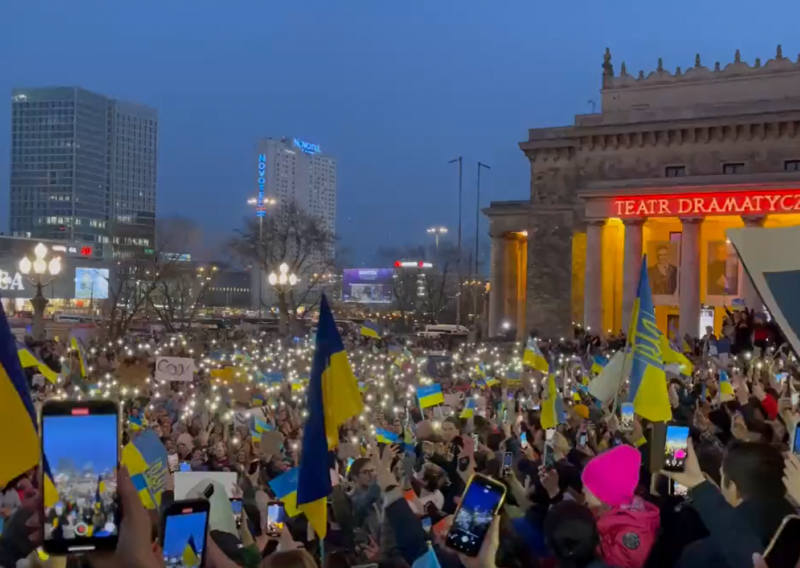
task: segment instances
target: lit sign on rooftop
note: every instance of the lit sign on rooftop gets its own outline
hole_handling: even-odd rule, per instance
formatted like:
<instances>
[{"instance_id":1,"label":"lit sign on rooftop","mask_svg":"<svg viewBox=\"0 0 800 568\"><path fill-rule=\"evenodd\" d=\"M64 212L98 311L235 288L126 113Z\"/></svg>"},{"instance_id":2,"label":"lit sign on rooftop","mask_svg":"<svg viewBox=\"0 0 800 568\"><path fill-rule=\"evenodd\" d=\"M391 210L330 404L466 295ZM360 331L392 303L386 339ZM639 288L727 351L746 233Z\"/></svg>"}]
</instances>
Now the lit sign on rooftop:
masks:
<instances>
[{"instance_id":1,"label":"lit sign on rooftop","mask_svg":"<svg viewBox=\"0 0 800 568\"><path fill-rule=\"evenodd\" d=\"M321 152L320 145L311 143L305 141L294 138L293 145L298 148L305 153L313 155Z\"/></svg>"}]
</instances>

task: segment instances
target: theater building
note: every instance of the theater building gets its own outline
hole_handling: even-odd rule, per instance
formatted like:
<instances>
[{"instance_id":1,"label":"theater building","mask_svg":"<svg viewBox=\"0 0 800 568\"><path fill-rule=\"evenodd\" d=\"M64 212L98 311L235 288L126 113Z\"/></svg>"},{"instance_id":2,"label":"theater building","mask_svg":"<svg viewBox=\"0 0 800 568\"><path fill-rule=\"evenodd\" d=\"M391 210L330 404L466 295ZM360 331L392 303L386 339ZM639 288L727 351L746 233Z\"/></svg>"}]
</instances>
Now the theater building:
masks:
<instances>
[{"instance_id":1,"label":"theater building","mask_svg":"<svg viewBox=\"0 0 800 568\"><path fill-rule=\"evenodd\" d=\"M600 113L576 116L572 126L530 129L527 140L518 144L531 163L530 198L524 201L494 202L483 212L490 220L491 254L489 333L497 336L509 324L521 336L532 330L544 335L570 335L574 321L603 334L625 331L636 295L642 258L645 254L658 325L664 333L697 336L701 326L712 322L718 334L726 309L764 307L726 238L726 229L745 226L786 226L800 223L800 62L784 57L779 45L776 55L764 63L742 61L737 50L733 63L704 65L699 54L690 68L667 71L659 59L656 71L628 74L624 61L616 73L608 49L603 59Z\"/></svg>"}]
</instances>

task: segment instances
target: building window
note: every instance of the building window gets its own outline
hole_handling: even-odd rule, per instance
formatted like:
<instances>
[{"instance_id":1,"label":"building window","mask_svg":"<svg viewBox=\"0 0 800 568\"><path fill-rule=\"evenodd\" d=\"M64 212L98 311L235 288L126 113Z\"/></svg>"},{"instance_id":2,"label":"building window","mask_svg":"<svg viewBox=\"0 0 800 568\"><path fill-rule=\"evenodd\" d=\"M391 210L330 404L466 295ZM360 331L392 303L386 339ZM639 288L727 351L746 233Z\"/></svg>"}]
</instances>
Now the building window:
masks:
<instances>
[{"instance_id":1,"label":"building window","mask_svg":"<svg viewBox=\"0 0 800 568\"><path fill-rule=\"evenodd\" d=\"M744 173L745 168L745 164L740 162L741 163L727 163L723 164L723 174L737 174Z\"/></svg>"},{"instance_id":2,"label":"building window","mask_svg":"<svg viewBox=\"0 0 800 568\"><path fill-rule=\"evenodd\" d=\"M665 169L665 177L684 177L686 174L686 166L667 166Z\"/></svg>"},{"instance_id":3,"label":"building window","mask_svg":"<svg viewBox=\"0 0 800 568\"><path fill-rule=\"evenodd\" d=\"M786 160L784 163L784 170L787 171L800 171L800 160Z\"/></svg>"}]
</instances>

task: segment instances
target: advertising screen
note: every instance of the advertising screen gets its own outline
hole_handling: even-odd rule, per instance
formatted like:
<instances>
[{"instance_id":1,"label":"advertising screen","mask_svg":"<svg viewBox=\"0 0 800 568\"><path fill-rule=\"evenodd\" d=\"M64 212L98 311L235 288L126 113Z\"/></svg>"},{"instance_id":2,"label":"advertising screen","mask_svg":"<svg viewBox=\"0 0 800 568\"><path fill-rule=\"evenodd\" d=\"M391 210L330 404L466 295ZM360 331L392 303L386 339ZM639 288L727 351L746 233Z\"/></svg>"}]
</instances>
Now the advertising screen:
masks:
<instances>
[{"instance_id":1,"label":"advertising screen","mask_svg":"<svg viewBox=\"0 0 800 568\"><path fill-rule=\"evenodd\" d=\"M76 267L75 272L75 299L84 299L88 300L95 299L108 299L108 286L109 270L104 268L88 268Z\"/></svg>"},{"instance_id":2,"label":"advertising screen","mask_svg":"<svg viewBox=\"0 0 800 568\"><path fill-rule=\"evenodd\" d=\"M393 298L392 287L393 269L345 269L343 275L343 301L368 304L387 304L392 302Z\"/></svg>"}]
</instances>

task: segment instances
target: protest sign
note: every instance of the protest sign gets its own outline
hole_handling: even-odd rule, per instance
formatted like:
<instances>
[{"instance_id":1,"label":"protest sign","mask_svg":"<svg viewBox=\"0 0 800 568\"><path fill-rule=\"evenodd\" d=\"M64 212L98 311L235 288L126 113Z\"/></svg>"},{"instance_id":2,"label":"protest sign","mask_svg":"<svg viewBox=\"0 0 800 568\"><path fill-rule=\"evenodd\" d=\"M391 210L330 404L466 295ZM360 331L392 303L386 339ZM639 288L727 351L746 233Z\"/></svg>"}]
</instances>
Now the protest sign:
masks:
<instances>
[{"instance_id":1,"label":"protest sign","mask_svg":"<svg viewBox=\"0 0 800 568\"><path fill-rule=\"evenodd\" d=\"M149 509L157 509L161 503L161 496L165 486L168 473L168 458L166 449L157 435L153 430L145 430L134 438L132 442L126 445L122 451L122 464L127 467L133 482L145 507Z\"/></svg>"},{"instance_id":2,"label":"protest sign","mask_svg":"<svg viewBox=\"0 0 800 568\"><path fill-rule=\"evenodd\" d=\"M169 381L179 381L186 382L191 381L194 373L194 361L192 358L170 357L159 356L156 361L155 376L156 381L160 382Z\"/></svg>"},{"instance_id":3,"label":"protest sign","mask_svg":"<svg viewBox=\"0 0 800 568\"><path fill-rule=\"evenodd\" d=\"M280 432L272 431L266 431L261 433L260 447L260 451L263 456L280 456L283 448L284 440L284 436Z\"/></svg>"}]
</instances>

